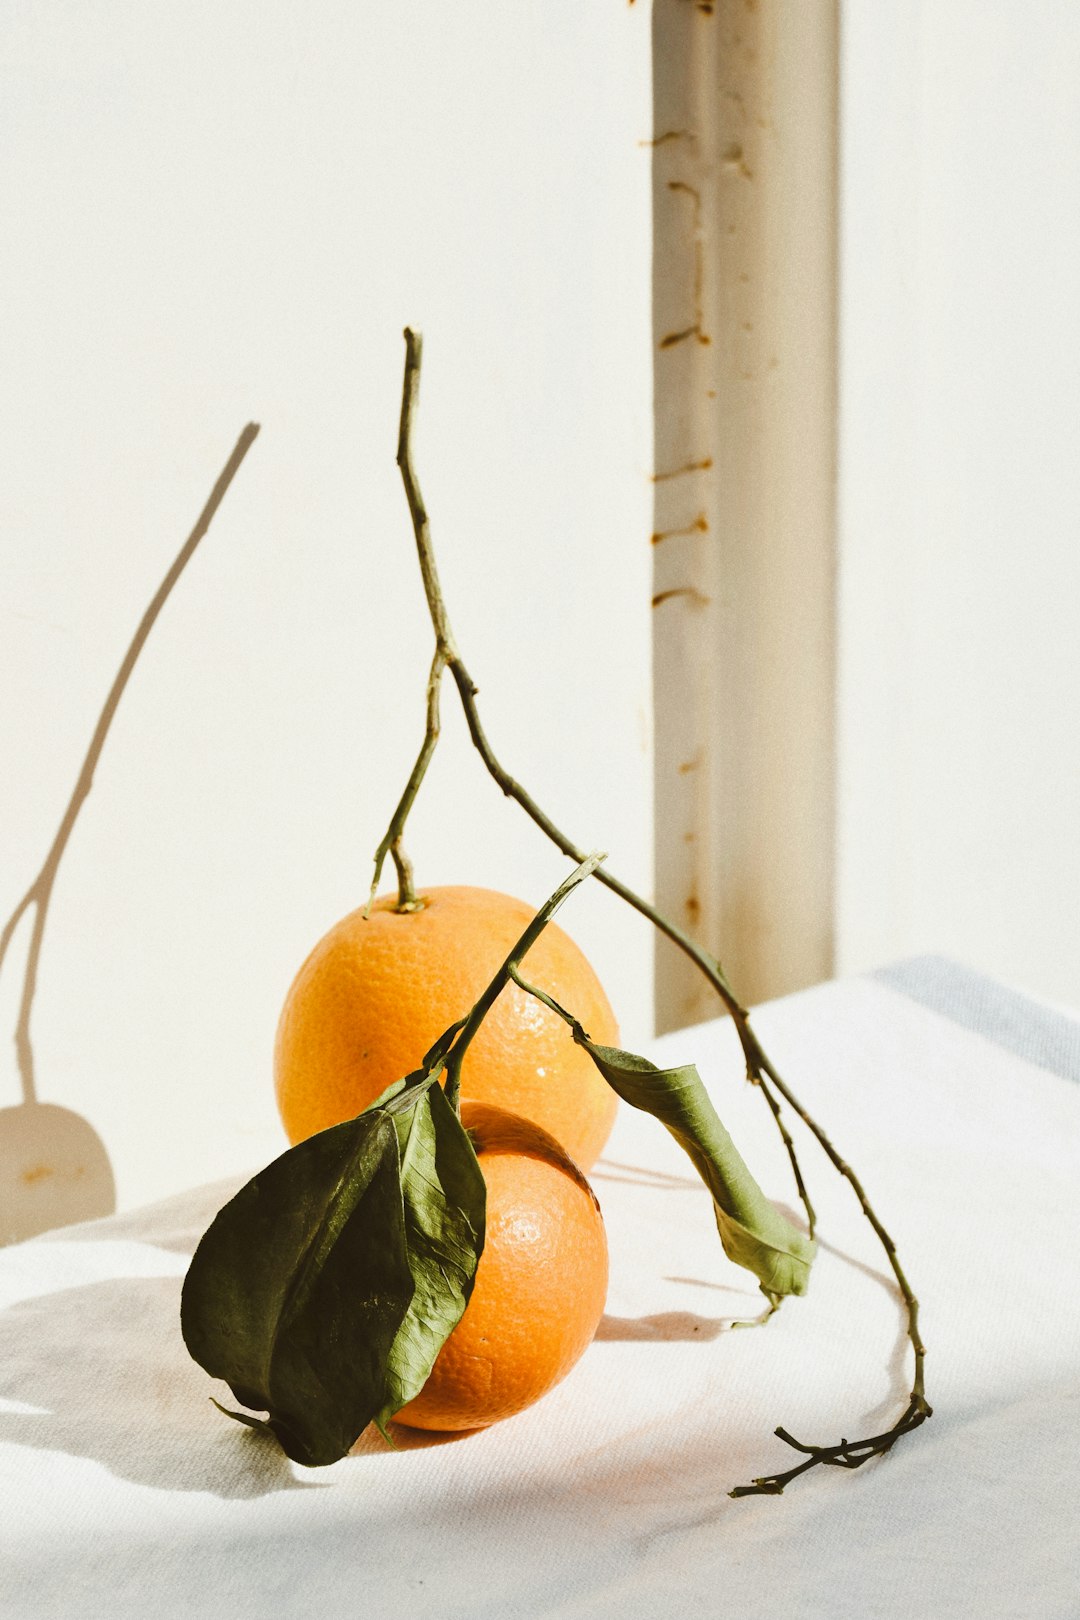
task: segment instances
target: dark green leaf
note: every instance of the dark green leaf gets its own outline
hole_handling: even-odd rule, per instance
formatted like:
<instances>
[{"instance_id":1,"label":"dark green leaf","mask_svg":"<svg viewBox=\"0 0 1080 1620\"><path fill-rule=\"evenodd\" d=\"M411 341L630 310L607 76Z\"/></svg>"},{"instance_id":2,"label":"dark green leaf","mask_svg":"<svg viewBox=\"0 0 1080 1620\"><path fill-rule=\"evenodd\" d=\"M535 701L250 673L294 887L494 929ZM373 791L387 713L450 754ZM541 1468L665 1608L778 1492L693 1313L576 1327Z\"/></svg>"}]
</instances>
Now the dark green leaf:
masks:
<instances>
[{"instance_id":1,"label":"dark green leaf","mask_svg":"<svg viewBox=\"0 0 1080 1620\"><path fill-rule=\"evenodd\" d=\"M182 1329L190 1353L211 1375L225 1380L242 1406L269 1413L266 1420L229 1413L250 1426L272 1430L289 1456L310 1466L332 1462L345 1454L370 1421L384 1423L424 1385L440 1349L466 1308L483 1244L486 1189L473 1146L433 1076L420 1071L393 1085L361 1116L301 1142L260 1173L218 1214L196 1251L182 1293Z\"/></svg>"},{"instance_id":2,"label":"dark green leaf","mask_svg":"<svg viewBox=\"0 0 1080 1620\"><path fill-rule=\"evenodd\" d=\"M390 1352L387 1367L387 1400L378 1418L381 1425L423 1388L442 1345L459 1320L470 1297L484 1239L486 1188L473 1146L439 1085L426 1088L413 1105L396 1116L399 1136L406 1244L416 1292Z\"/></svg>"},{"instance_id":3,"label":"dark green leaf","mask_svg":"<svg viewBox=\"0 0 1080 1620\"><path fill-rule=\"evenodd\" d=\"M385 1110L377 1110L313 1136L285 1153L247 1184L218 1215L197 1248L182 1291L182 1329L190 1354L213 1376L227 1381L240 1404L269 1412L268 1423L289 1456L309 1466L331 1462L344 1455L385 1402L387 1359L415 1292L406 1246L397 1129Z\"/></svg>"},{"instance_id":4,"label":"dark green leaf","mask_svg":"<svg viewBox=\"0 0 1080 1620\"><path fill-rule=\"evenodd\" d=\"M573 1033L619 1096L632 1106L650 1113L662 1122L689 1155L713 1197L717 1223L723 1246L730 1259L753 1272L768 1295L804 1294L817 1245L788 1221L762 1193L720 1120L693 1064L664 1071L640 1056L592 1043L577 1024Z\"/></svg>"}]
</instances>

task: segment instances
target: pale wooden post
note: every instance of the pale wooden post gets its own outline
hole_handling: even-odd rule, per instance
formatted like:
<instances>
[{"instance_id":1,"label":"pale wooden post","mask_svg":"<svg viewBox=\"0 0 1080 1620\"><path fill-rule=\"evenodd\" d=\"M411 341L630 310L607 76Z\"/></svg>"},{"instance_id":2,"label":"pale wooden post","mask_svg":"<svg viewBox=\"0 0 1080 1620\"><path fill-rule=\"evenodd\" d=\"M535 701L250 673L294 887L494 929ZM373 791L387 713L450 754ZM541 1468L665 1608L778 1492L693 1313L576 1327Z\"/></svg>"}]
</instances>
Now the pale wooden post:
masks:
<instances>
[{"instance_id":1,"label":"pale wooden post","mask_svg":"<svg viewBox=\"0 0 1080 1620\"><path fill-rule=\"evenodd\" d=\"M828 977L833 961L835 748L834 744L837 0L655 0L654 178L655 232L654 320L656 394L654 636L656 720L656 903L718 954L743 1002L755 1002ZM716 1015L716 1000L691 965L661 939L657 959L658 1026L663 1030Z\"/></svg>"}]
</instances>

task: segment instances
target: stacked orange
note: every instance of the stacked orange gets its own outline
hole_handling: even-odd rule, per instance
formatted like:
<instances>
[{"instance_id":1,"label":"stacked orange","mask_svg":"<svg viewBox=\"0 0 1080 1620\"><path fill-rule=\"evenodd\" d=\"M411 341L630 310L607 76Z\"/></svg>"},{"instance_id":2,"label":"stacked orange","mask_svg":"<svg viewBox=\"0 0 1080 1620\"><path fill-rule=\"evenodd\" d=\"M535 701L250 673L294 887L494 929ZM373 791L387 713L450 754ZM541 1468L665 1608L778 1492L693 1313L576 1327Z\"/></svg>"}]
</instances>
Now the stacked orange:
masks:
<instances>
[{"instance_id":1,"label":"stacked orange","mask_svg":"<svg viewBox=\"0 0 1080 1620\"><path fill-rule=\"evenodd\" d=\"M468 1048L461 1070L462 1121L473 1136L487 1187L487 1236L469 1306L445 1345L423 1390L398 1414L401 1422L430 1429L469 1429L496 1422L537 1400L569 1371L591 1340L603 1310L607 1281L607 1246L600 1209L579 1167L591 1168L610 1134L618 1101L562 1019L513 983L503 990ZM416 1070L435 1039L470 1010L534 915L529 905L494 891L464 886L426 889L421 910L400 913L391 894L343 918L317 944L297 973L281 1014L275 1047L275 1081L282 1120L293 1143L360 1113L396 1079ZM594 1040L617 1045L618 1031L607 997L582 952L562 929L549 922L521 965L524 975L572 1012Z\"/></svg>"}]
</instances>

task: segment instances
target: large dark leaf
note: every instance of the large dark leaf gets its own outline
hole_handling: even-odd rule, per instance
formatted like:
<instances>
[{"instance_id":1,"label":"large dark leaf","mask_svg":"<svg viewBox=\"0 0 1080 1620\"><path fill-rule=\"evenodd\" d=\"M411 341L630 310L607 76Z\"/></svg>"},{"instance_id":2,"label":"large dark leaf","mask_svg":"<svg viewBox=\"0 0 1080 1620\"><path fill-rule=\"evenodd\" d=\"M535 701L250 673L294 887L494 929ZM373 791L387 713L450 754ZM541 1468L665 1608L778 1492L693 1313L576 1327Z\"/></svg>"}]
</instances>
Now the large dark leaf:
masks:
<instances>
[{"instance_id":1,"label":"large dark leaf","mask_svg":"<svg viewBox=\"0 0 1080 1620\"><path fill-rule=\"evenodd\" d=\"M190 1353L211 1375L227 1382L241 1405L269 1414L265 1420L230 1414L274 1433L289 1456L310 1466L333 1462L345 1454L371 1420L383 1423L424 1384L440 1348L465 1309L483 1243L485 1187L472 1145L440 1088L421 1072L393 1085L364 1115L316 1135L291 1149L254 1178L217 1216L196 1251L182 1291L182 1330Z\"/></svg>"},{"instance_id":2,"label":"large dark leaf","mask_svg":"<svg viewBox=\"0 0 1080 1620\"><path fill-rule=\"evenodd\" d=\"M805 1294L816 1244L796 1228L766 1198L724 1128L693 1064L665 1070L634 1054L592 1043L577 1024L573 1033L618 1095L632 1106L650 1113L662 1122L689 1155L713 1197L717 1223L723 1247L730 1259L753 1272L768 1295Z\"/></svg>"},{"instance_id":3,"label":"large dark leaf","mask_svg":"<svg viewBox=\"0 0 1080 1620\"><path fill-rule=\"evenodd\" d=\"M428 1088L409 1106L407 1092L388 1106L398 1125L406 1248L416 1291L387 1359L387 1396L378 1419L381 1425L423 1388L442 1345L460 1319L471 1294L484 1239L486 1188L473 1146L439 1085Z\"/></svg>"},{"instance_id":4,"label":"large dark leaf","mask_svg":"<svg viewBox=\"0 0 1080 1620\"><path fill-rule=\"evenodd\" d=\"M247 1184L218 1215L199 1244L186 1277L182 1300L182 1329L190 1354L213 1376L227 1381L241 1405L269 1412L268 1424L289 1456L311 1466L343 1456L384 1403L386 1359L413 1296L414 1285L406 1251L396 1128L381 1110L317 1134L285 1153Z\"/></svg>"}]
</instances>

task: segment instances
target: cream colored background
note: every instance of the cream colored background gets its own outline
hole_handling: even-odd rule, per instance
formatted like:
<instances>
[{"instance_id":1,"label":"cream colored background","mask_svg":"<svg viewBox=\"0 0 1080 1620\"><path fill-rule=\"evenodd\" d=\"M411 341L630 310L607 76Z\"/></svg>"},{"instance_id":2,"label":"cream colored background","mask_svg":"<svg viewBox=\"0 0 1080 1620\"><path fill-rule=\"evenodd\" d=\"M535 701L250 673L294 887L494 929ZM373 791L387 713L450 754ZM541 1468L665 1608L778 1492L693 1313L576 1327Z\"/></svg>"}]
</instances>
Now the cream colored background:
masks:
<instances>
[{"instance_id":1,"label":"cream colored background","mask_svg":"<svg viewBox=\"0 0 1080 1620\"><path fill-rule=\"evenodd\" d=\"M0 908L5 914L41 863L121 651L247 418L264 429L203 548L166 608L128 690L56 889L34 1023L41 1096L84 1110L108 1141L125 1204L256 1161L280 1141L268 1087L276 1009L295 965L325 925L364 894L369 859L417 744L430 642L393 455L405 321L424 327L428 346L418 451L453 617L498 751L581 843L605 843L617 871L647 890L652 868L649 647L651 497L649 19L645 6L360 6L56 4L9 7L0 30L0 125L6 230L0 252L0 761ZM1080 594L1079 374L1080 28L1072 5L849 0L841 7L836 966L842 973L936 949L1072 1007L1080 985L1076 607ZM410 838L422 879L486 881L539 900L566 868L482 774L452 721ZM652 1029L652 941L645 926L593 891L566 917L610 984L630 1042ZM18 1096L10 1045L21 955L15 950L0 998L0 1103Z\"/></svg>"},{"instance_id":2,"label":"cream colored background","mask_svg":"<svg viewBox=\"0 0 1080 1620\"><path fill-rule=\"evenodd\" d=\"M846 972L917 951L941 951L1073 1009L1080 1007L1080 727L1080 476L1080 97L1080 11L1067 0L934 0L847 0L842 27L841 238L838 968Z\"/></svg>"},{"instance_id":3,"label":"cream colored background","mask_svg":"<svg viewBox=\"0 0 1080 1620\"><path fill-rule=\"evenodd\" d=\"M394 455L405 322L425 330L426 362L417 452L452 617L496 750L575 839L609 849L613 868L639 888L651 883L649 656L651 394L649 337L649 36L644 6L371 4L111 0L108 6L51 3L7 8L0 37L4 218L0 344L0 751L6 788L0 813L0 909L5 915L41 865L106 691L141 612L192 523L246 419L264 426L209 535L165 609L127 691L55 889L33 1023L40 1095L86 1113L112 1154L122 1206L255 1164L283 1144L271 1097L270 1052L278 1008L294 969L323 929L365 895L373 851L419 744L430 637ZM540 902L568 866L499 793L467 746L448 690L447 732L408 839L421 880L480 882ZM630 1040L651 1032L650 932L602 892L578 896L564 918L606 979ZM17 1101L12 1032L25 933L0 987L0 1103Z\"/></svg>"}]
</instances>

